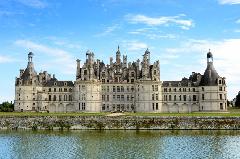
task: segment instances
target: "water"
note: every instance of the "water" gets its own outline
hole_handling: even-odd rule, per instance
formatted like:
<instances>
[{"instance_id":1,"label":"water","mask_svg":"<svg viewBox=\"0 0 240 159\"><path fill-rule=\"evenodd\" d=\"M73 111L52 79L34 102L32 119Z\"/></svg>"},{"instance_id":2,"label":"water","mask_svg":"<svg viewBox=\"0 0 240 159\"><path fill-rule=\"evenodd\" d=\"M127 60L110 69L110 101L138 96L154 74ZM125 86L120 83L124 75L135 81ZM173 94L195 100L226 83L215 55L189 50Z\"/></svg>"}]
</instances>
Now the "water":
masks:
<instances>
[{"instance_id":1,"label":"water","mask_svg":"<svg viewBox=\"0 0 240 159\"><path fill-rule=\"evenodd\" d=\"M0 158L3 159L36 159L40 158L43 159L65 159L69 158L71 159L84 158L88 159L95 158L135 158L139 159L144 158L150 159L155 158L164 158L168 159L179 158L189 159L204 158L215 159L230 158L228 159L240 158L240 131L65 131L61 132L57 131L0 131Z\"/></svg>"}]
</instances>

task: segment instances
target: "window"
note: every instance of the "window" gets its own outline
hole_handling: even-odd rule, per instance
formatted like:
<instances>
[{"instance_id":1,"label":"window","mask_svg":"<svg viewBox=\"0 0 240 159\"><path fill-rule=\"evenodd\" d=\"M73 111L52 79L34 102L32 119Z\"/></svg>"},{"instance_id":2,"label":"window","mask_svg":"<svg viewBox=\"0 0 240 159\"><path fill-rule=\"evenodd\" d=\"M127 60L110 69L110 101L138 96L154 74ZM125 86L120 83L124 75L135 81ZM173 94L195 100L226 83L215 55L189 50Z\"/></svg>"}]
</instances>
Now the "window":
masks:
<instances>
[{"instance_id":1,"label":"window","mask_svg":"<svg viewBox=\"0 0 240 159\"><path fill-rule=\"evenodd\" d=\"M51 88L49 88L49 92L51 92Z\"/></svg>"},{"instance_id":2,"label":"window","mask_svg":"<svg viewBox=\"0 0 240 159\"><path fill-rule=\"evenodd\" d=\"M220 103L220 109L223 110L223 103Z\"/></svg>"},{"instance_id":3,"label":"window","mask_svg":"<svg viewBox=\"0 0 240 159\"><path fill-rule=\"evenodd\" d=\"M85 110L86 108L86 104L84 103L82 103L82 110Z\"/></svg>"},{"instance_id":4,"label":"window","mask_svg":"<svg viewBox=\"0 0 240 159\"><path fill-rule=\"evenodd\" d=\"M155 91L158 91L158 85L155 85Z\"/></svg>"},{"instance_id":5,"label":"window","mask_svg":"<svg viewBox=\"0 0 240 159\"><path fill-rule=\"evenodd\" d=\"M203 93L202 96L202 100L205 100L205 97Z\"/></svg>"},{"instance_id":6,"label":"window","mask_svg":"<svg viewBox=\"0 0 240 159\"><path fill-rule=\"evenodd\" d=\"M219 87L219 91L222 91L223 90L222 87Z\"/></svg>"},{"instance_id":7,"label":"window","mask_svg":"<svg viewBox=\"0 0 240 159\"><path fill-rule=\"evenodd\" d=\"M154 103L152 103L152 108L154 111Z\"/></svg>"},{"instance_id":8,"label":"window","mask_svg":"<svg viewBox=\"0 0 240 159\"><path fill-rule=\"evenodd\" d=\"M169 95L169 101L171 101L171 95Z\"/></svg>"},{"instance_id":9,"label":"window","mask_svg":"<svg viewBox=\"0 0 240 159\"><path fill-rule=\"evenodd\" d=\"M129 86L127 86L127 90L129 93Z\"/></svg>"},{"instance_id":10,"label":"window","mask_svg":"<svg viewBox=\"0 0 240 159\"><path fill-rule=\"evenodd\" d=\"M196 95L193 95L193 101L196 101L197 99Z\"/></svg>"},{"instance_id":11,"label":"window","mask_svg":"<svg viewBox=\"0 0 240 159\"><path fill-rule=\"evenodd\" d=\"M51 101L51 95L49 95L49 101Z\"/></svg>"},{"instance_id":12,"label":"window","mask_svg":"<svg viewBox=\"0 0 240 159\"><path fill-rule=\"evenodd\" d=\"M105 95L102 95L102 100L105 101Z\"/></svg>"},{"instance_id":13,"label":"window","mask_svg":"<svg viewBox=\"0 0 240 159\"><path fill-rule=\"evenodd\" d=\"M155 69L154 71L154 75L156 75L157 71Z\"/></svg>"},{"instance_id":14,"label":"window","mask_svg":"<svg viewBox=\"0 0 240 159\"><path fill-rule=\"evenodd\" d=\"M56 101L56 95L54 95L53 100L54 101Z\"/></svg>"},{"instance_id":15,"label":"window","mask_svg":"<svg viewBox=\"0 0 240 159\"><path fill-rule=\"evenodd\" d=\"M107 95L107 101L109 101L109 95Z\"/></svg>"},{"instance_id":16,"label":"window","mask_svg":"<svg viewBox=\"0 0 240 159\"><path fill-rule=\"evenodd\" d=\"M176 99L176 95L174 95L174 101L178 100Z\"/></svg>"},{"instance_id":17,"label":"window","mask_svg":"<svg viewBox=\"0 0 240 159\"><path fill-rule=\"evenodd\" d=\"M54 88L54 92L56 92L56 88Z\"/></svg>"},{"instance_id":18,"label":"window","mask_svg":"<svg viewBox=\"0 0 240 159\"><path fill-rule=\"evenodd\" d=\"M169 92L171 92L171 88L169 88Z\"/></svg>"},{"instance_id":19,"label":"window","mask_svg":"<svg viewBox=\"0 0 240 159\"><path fill-rule=\"evenodd\" d=\"M222 84L222 80L219 80L219 84Z\"/></svg>"},{"instance_id":20,"label":"window","mask_svg":"<svg viewBox=\"0 0 240 159\"><path fill-rule=\"evenodd\" d=\"M156 103L156 110L158 110L158 103Z\"/></svg>"},{"instance_id":21,"label":"window","mask_svg":"<svg viewBox=\"0 0 240 159\"><path fill-rule=\"evenodd\" d=\"M117 86L117 92L120 92L120 86Z\"/></svg>"},{"instance_id":22,"label":"window","mask_svg":"<svg viewBox=\"0 0 240 159\"><path fill-rule=\"evenodd\" d=\"M113 97L114 101L116 97L114 94Z\"/></svg>"},{"instance_id":23,"label":"window","mask_svg":"<svg viewBox=\"0 0 240 159\"><path fill-rule=\"evenodd\" d=\"M180 94L179 99L180 102L182 100L182 96Z\"/></svg>"},{"instance_id":24,"label":"window","mask_svg":"<svg viewBox=\"0 0 240 159\"><path fill-rule=\"evenodd\" d=\"M152 85L152 91L154 91L154 85ZM164 88L164 90L165 90L165 89Z\"/></svg>"},{"instance_id":25,"label":"window","mask_svg":"<svg viewBox=\"0 0 240 159\"><path fill-rule=\"evenodd\" d=\"M124 101L124 95L121 95L121 101Z\"/></svg>"},{"instance_id":26,"label":"window","mask_svg":"<svg viewBox=\"0 0 240 159\"><path fill-rule=\"evenodd\" d=\"M157 93L156 96L156 100L159 100L159 97Z\"/></svg>"},{"instance_id":27,"label":"window","mask_svg":"<svg viewBox=\"0 0 240 159\"><path fill-rule=\"evenodd\" d=\"M134 91L134 87L132 85L131 89L132 93Z\"/></svg>"},{"instance_id":28,"label":"window","mask_svg":"<svg viewBox=\"0 0 240 159\"><path fill-rule=\"evenodd\" d=\"M183 95L183 100L186 101L186 95Z\"/></svg>"},{"instance_id":29,"label":"window","mask_svg":"<svg viewBox=\"0 0 240 159\"><path fill-rule=\"evenodd\" d=\"M104 112L105 108L105 104L102 105L102 109Z\"/></svg>"},{"instance_id":30,"label":"window","mask_svg":"<svg viewBox=\"0 0 240 159\"><path fill-rule=\"evenodd\" d=\"M219 94L220 98L220 100L224 99L222 98L222 94Z\"/></svg>"},{"instance_id":31,"label":"window","mask_svg":"<svg viewBox=\"0 0 240 159\"><path fill-rule=\"evenodd\" d=\"M72 97L73 96L69 95L69 101L72 101Z\"/></svg>"},{"instance_id":32,"label":"window","mask_svg":"<svg viewBox=\"0 0 240 159\"><path fill-rule=\"evenodd\" d=\"M84 75L87 75L87 70L84 70Z\"/></svg>"},{"instance_id":33,"label":"window","mask_svg":"<svg viewBox=\"0 0 240 159\"><path fill-rule=\"evenodd\" d=\"M109 86L107 86L107 92L109 92Z\"/></svg>"},{"instance_id":34,"label":"window","mask_svg":"<svg viewBox=\"0 0 240 159\"><path fill-rule=\"evenodd\" d=\"M167 88L164 88L164 92L167 92Z\"/></svg>"},{"instance_id":35,"label":"window","mask_svg":"<svg viewBox=\"0 0 240 159\"><path fill-rule=\"evenodd\" d=\"M115 92L115 86L113 86L113 92Z\"/></svg>"},{"instance_id":36,"label":"window","mask_svg":"<svg viewBox=\"0 0 240 159\"><path fill-rule=\"evenodd\" d=\"M59 101L63 100L62 99L61 95L59 95Z\"/></svg>"},{"instance_id":37,"label":"window","mask_svg":"<svg viewBox=\"0 0 240 159\"><path fill-rule=\"evenodd\" d=\"M124 88L125 87L121 86L121 92L124 92Z\"/></svg>"},{"instance_id":38,"label":"window","mask_svg":"<svg viewBox=\"0 0 240 159\"><path fill-rule=\"evenodd\" d=\"M131 83L134 83L134 79L131 79Z\"/></svg>"},{"instance_id":39,"label":"window","mask_svg":"<svg viewBox=\"0 0 240 159\"><path fill-rule=\"evenodd\" d=\"M131 77L134 77L134 72L131 72Z\"/></svg>"},{"instance_id":40,"label":"window","mask_svg":"<svg viewBox=\"0 0 240 159\"><path fill-rule=\"evenodd\" d=\"M193 90L193 92L197 91L194 89L196 88L191 89Z\"/></svg>"},{"instance_id":41,"label":"window","mask_svg":"<svg viewBox=\"0 0 240 159\"><path fill-rule=\"evenodd\" d=\"M117 100L120 101L120 95L117 95Z\"/></svg>"},{"instance_id":42,"label":"window","mask_svg":"<svg viewBox=\"0 0 240 159\"><path fill-rule=\"evenodd\" d=\"M176 92L176 88L174 88L174 92Z\"/></svg>"},{"instance_id":43,"label":"window","mask_svg":"<svg viewBox=\"0 0 240 159\"><path fill-rule=\"evenodd\" d=\"M130 98L128 94L127 96L127 100L128 102Z\"/></svg>"},{"instance_id":44,"label":"window","mask_svg":"<svg viewBox=\"0 0 240 159\"><path fill-rule=\"evenodd\" d=\"M202 91L204 91L204 87L202 87Z\"/></svg>"},{"instance_id":45,"label":"window","mask_svg":"<svg viewBox=\"0 0 240 159\"><path fill-rule=\"evenodd\" d=\"M152 100L154 100L154 94L152 94Z\"/></svg>"},{"instance_id":46,"label":"window","mask_svg":"<svg viewBox=\"0 0 240 159\"><path fill-rule=\"evenodd\" d=\"M105 79L102 79L102 83L105 83Z\"/></svg>"}]
</instances>

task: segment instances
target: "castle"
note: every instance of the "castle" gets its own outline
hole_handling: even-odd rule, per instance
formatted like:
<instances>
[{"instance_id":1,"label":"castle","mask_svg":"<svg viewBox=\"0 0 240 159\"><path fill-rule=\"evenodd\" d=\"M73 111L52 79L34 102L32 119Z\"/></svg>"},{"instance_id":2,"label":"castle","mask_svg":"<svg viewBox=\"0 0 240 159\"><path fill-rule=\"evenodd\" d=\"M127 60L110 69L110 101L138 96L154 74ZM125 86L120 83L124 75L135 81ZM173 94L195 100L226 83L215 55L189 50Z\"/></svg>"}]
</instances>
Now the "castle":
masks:
<instances>
[{"instance_id":1,"label":"castle","mask_svg":"<svg viewBox=\"0 0 240 159\"><path fill-rule=\"evenodd\" d=\"M15 111L36 111L59 112L123 112L165 112L180 113L184 112L227 111L227 94L225 78L219 76L213 65L213 56L210 50L207 54L207 67L203 75L193 72L189 78L184 78L180 81L160 81L160 61L155 61L152 65L150 62L150 53L148 49L145 52L141 61L128 62L125 55L122 60L119 46L116 55L115 61L110 56L110 63L106 64L98 59L95 61L94 52L86 51L86 61L81 65L81 61L77 60L76 80L74 82L70 81L58 81L54 74L53 77L45 71L38 74L34 68L32 51L28 55L28 64L26 69L21 69L19 77L16 78L15 87L15 100L14 105Z\"/></svg>"}]
</instances>

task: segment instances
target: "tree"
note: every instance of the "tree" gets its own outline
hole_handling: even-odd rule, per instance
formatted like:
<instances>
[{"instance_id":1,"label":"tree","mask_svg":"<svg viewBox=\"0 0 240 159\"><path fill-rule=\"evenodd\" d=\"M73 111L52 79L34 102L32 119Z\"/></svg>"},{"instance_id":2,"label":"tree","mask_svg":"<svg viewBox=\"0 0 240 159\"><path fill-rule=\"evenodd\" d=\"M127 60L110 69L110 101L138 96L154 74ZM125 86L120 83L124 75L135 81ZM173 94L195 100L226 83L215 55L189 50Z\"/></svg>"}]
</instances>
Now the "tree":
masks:
<instances>
[{"instance_id":1,"label":"tree","mask_svg":"<svg viewBox=\"0 0 240 159\"><path fill-rule=\"evenodd\" d=\"M236 97L235 107L236 105L236 107L240 107L240 91Z\"/></svg>"},{"instance_id":2,"label":"tree","mask_svg":"<svg viewBox=\"0 0 240 159\"><path fill-rule=\"evenodd\" d=\"M7 102L2 102L4 103L0 104L0 111L3 112L10 112L14 111L14 105L11 101L11 103Z\"/></svg>"}]
</instances>

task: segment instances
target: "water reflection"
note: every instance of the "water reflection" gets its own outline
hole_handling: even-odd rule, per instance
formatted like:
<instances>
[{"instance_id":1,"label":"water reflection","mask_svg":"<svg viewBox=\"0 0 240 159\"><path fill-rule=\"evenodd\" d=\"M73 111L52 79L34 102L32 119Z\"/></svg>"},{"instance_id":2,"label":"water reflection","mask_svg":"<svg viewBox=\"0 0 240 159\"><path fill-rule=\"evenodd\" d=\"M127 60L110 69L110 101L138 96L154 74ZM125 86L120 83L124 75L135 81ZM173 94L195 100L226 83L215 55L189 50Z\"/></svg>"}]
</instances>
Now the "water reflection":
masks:
<instances>
[{"instance_id":1,"label":"water reflection","mask_svg":"<svg viewBox=\"0 0 240 159\"><path fill-rule=\"evenodd\" d=\"M68 158L72 159L79 158L140 158L186 158L184 159L193 158L240 158L240 135L239 131L72 131L68 132L39 131L35 132L31 131L0 131L0 158L6 159L11 158L20 158L24 159L41 158L46 159L44 158L64 159Z\"/></svg>"}]
</instances>

